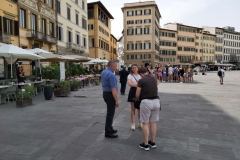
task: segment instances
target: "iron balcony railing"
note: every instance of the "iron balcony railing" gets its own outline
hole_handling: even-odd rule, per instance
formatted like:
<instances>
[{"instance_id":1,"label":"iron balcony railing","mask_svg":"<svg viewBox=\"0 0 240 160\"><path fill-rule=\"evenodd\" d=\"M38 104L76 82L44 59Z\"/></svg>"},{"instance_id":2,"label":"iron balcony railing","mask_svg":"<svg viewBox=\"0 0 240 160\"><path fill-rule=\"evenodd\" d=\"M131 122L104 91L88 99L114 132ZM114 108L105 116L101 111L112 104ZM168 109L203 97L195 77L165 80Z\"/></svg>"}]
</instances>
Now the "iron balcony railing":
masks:
<instances>
[{"instance_id":1,"label":"iron balcony railing","mask_svg":"<svg viewBox=\"0 0 240 160\"><path fill-rule=\"evenodd\" d=\"M57 38L53 36L49 35L48 35L45 33L44 33L34 30L31 29L27 31L27 33L26 37L29 39L33 39L49 43L56 44L57 42Z\"/></svg>"},{"instance_id":2,"label":"iron balcony railing","mask_svg":"<svg viewBox=\"0 0 240 160\"><path fill-rule=\"evenodd\" d=\"M70 42L67 42L66 44L68 49L71 49L82 52L82 53L85 52L85 47L81 46L81 45Z\"/></svg>"},{"instance_id":3,"label":"iron balcony railing","mask_svg":"<svg viewBox=\"0 0 240 160\"><path fill-rule=\"evenodd\" d=\"M11 43L11 34L9 33L5 33L1 31L0 32L0 42L6 43L9 44Z\"/></svg>"}]
</instances>

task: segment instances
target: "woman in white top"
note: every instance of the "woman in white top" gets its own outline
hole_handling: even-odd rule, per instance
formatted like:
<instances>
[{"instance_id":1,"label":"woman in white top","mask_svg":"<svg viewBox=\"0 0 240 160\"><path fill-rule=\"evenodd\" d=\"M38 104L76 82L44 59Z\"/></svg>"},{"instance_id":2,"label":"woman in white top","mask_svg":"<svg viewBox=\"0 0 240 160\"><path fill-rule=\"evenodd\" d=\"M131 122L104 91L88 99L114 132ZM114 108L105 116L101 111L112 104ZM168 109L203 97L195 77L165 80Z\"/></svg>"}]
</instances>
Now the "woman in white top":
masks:
<instances>
[{"instance_id":1,"label":"woman in white top","mask_svg":"<svg viewBox=\"0 0 240 160\"><path fill-rule=\"evenodd\" d=\"M131 106L131 119L132 123L131 128L133 130L135 130L135 110L136 108L134 106L134 101L136 93L138 81L142 78L141 77L138 73L138 66L135 64L133 64L131 68L131 73L132 74L128 75L128 85L131 87L129 93L128 98L128 102L130 102ZM142 128L142 123L140 121L140 109L141 108L137 109L138 115L138 127L141 128Z\"/></svg>"}]
</instances>

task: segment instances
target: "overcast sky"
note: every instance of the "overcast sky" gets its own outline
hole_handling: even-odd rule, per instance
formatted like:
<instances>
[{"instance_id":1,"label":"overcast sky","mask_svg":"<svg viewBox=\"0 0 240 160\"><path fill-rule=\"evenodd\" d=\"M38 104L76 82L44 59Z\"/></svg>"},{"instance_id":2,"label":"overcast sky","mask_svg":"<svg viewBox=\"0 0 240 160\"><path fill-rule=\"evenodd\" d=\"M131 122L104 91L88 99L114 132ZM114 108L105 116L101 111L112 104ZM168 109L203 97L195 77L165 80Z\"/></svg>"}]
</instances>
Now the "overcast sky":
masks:
<instances>
[{"instance_id":1,"label":"overcast sky","mask_svg":"<svg viewBox=\"0 0 240 160\"><path fill-rule=\"evenodd\" d=\"M169 22L176 22L181 23L187 25L199 27L205 26L218 27L223 27L228 26L235 27L235 31L240 32L240 0L156 0L156 2L160 11L162 17L160 20L160 26L163 27L163 25ZM113 16L111 32L116 38L119 38L123 29L123 14L120 7L123 7L124 3L129 3L140 2L137 0L100 0L103 4ZM97 0L88 0L88 2L94 2Z\"/></svg>"}]
</instances>

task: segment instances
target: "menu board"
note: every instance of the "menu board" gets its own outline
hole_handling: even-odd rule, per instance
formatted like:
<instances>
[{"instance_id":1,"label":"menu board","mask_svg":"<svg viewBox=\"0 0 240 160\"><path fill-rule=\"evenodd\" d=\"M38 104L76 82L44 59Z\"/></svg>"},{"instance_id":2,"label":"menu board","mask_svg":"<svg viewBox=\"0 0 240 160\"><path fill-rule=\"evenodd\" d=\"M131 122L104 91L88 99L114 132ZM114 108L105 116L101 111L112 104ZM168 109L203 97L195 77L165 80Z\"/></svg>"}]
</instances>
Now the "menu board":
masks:
<instances>
[{"instance_id":1,"label":"menu board","mask_svg":"<svg viewBox=\"0 0 240 160\"><path fill-rule=\"evenodd\" d=\"M64 62L60 62L60 81L64 81L65 79L65 63Z\"/></svg>"}]
</instances>

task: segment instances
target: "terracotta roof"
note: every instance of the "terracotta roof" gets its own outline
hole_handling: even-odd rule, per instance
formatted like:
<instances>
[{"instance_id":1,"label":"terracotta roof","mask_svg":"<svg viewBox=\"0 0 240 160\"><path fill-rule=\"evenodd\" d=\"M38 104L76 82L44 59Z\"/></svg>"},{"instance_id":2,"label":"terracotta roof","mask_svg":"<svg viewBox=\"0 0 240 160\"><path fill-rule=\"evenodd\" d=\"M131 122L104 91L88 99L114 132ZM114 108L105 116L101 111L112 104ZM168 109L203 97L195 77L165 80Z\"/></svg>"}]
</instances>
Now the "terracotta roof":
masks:
<instances>
[{"instance_id":1,"label":"terracotta roof","mask_svg":"<svg viewBox=\"0 0 240 160\"><path fill-rule=\"evenodd\" d=\"M178 32L179 31L173 30L162 28L158 28L161 30L165 30L174 32Z\"/></svg>"}]
</instances>

